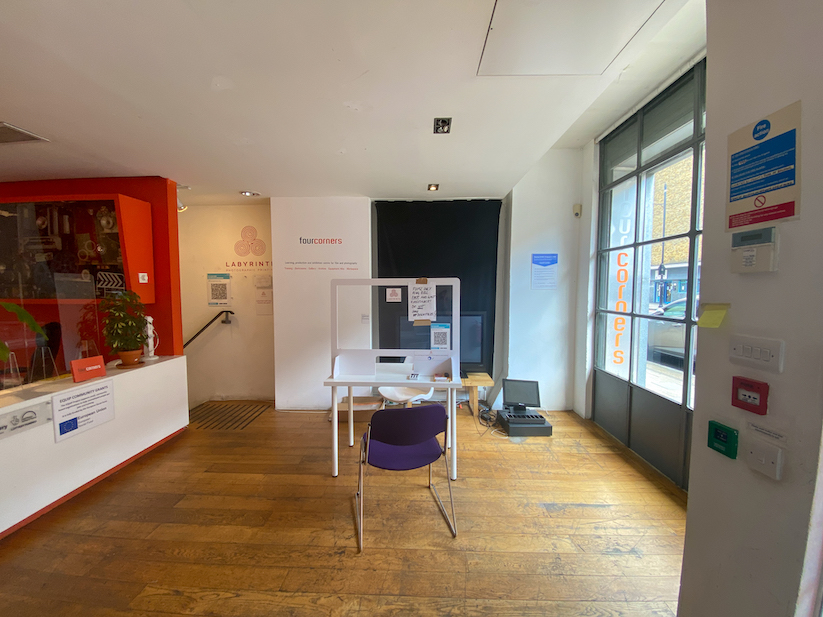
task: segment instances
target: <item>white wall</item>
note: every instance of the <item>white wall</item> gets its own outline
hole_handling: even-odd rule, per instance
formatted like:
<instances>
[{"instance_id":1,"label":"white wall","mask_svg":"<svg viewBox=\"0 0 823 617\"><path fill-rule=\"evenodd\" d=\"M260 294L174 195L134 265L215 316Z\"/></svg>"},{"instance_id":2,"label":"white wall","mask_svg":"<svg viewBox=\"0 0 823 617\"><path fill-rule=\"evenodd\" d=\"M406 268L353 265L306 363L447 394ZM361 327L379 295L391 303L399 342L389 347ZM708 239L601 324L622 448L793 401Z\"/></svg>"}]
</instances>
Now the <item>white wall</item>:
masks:
<instances>
[{"instance_id":1,"label":"white wall","mask_svg":"<svg viewBox=\"0 0 823 617\"><path fill-rule=\"evenodd\" d=\"M227 309L235 312L231 326L216 322L185 349L189 371L189 399L192 407L208 400L272 400L274 396L273 316L257 314L255 276L271 276L272 251L270 210L268 205L233 205L229 206L192 206L178 216L179 226L182 313L184 340L188 340L221 309L208 306L206 279L208 273L230 272L231 276L232 303ZM254 227L266 247L261 255L238 256L234 246L241 238L241 231L248 226Z\"/></svg>"},{"instance_id":2,"label":"white wall","mask_svg":"<svg viewBox=\"0 0 823 617\"><path fill-rule=\"evenodd\" d=\"M573 410L583 418L592 418L593 337L594 333L595 295L598 208L597 163L599 152L593 141L582 149L581 210L579 222L578 277L576 292L576 312L574 344Z\"/></svg>"},{"instance_id":3,"label":"white wall","mask_svg":"<svg viewBox=\"0 0 823 617\"><path fill-rule=\"evenodd\" d=\"M371 259L371 228L370 199L363 197L331 197L327 198L287 198L271 199L271 222L275 247L273 262L276 319L274 336L276 373L275 405L277 409L330 409L330 389L321 384L331 373L330 310L330 281L334 278L369 278ZM306 244L301 239L340 239L340 244Z\"/></svg>"},{"instance_id":4,"label":"white wall","mask_svg":"<svg viewBox=\"0 0 823 617\"><path fill-rule=\"evenodd\" d=\"M756 617L811 616L816 583L815 571L820 559L819 514L811 515L818 472L821 441L823 350L823 288L821 284L819 250L823 221L823 173L823 85L820 68L823 4L818 0L775 2L764 0L708 0L708 65L706 207L701 302L731 302L731 309L721 329L700 329L686 538L679 612L680 617ZM728 189L727 136L797 100L802 100L800 220L780 224L779 273L736 275L729 273L730 238L724 231L724 206ZM743 457L733 461L707 448L707 422L714 419L740 430L741 452L755 437L747 424L756 417L729 405L732 375L745 375L771 384L769 413L758 422L786 435L784 478L776 482L749 469ZM728 361L729 336L733 333L784 339L786 344L785 371L778 375L734 365ZM810 526L813 530L812 542L806 545ZM802 577L804 561L808 564L807 577Z\"/></svg>"},{"instance_id":5,"label":"white wall","mask_svg":"<svg viewBox=\"0 0 823 617\"><path fill-rule=\"evenodd\" d=\"M577 296L578 262L581 220L573 216L573 205L581 202L582 168L582 152L578 150L550 150L512 190L511 238L509 294L508 378L536 380L540 383L541 407L550 410L572 409L573 404L575 345L575 311ZM533 253L558 253L557 289L552 290L531 290L531 257Z\"/></svg>"}]
</instances>

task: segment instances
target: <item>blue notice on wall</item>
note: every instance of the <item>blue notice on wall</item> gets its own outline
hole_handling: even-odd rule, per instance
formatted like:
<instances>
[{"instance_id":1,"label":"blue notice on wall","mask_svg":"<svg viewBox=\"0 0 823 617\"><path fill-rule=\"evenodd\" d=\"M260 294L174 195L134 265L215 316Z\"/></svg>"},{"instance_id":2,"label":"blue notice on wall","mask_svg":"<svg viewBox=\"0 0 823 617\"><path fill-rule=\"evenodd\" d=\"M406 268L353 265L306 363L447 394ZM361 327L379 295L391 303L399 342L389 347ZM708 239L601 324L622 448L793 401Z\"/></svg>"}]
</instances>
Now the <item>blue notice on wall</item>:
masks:
<instances>
[{"instance_id":1,"label":"blue notice on wall","mask_svg":"<svg viewBox=\"0 0 823 617\"><path fill-rule=\"evenodd\" d=\"M556 289L557 283L558 254L553 253L547 254L532 254L531 271L531 290L543 290Z\"/></svg>"},{"instance_id":2,"label":"blue notice on wall","mask_svg":"<svg viewBox=\"0 0 823 617\"><path fill-rule=\"evenodd\" d=\"M730 174L730 202L743 199L794 185L796 181L796 130L793 129L761 142L731 155Z\"/></svg>"}]
</instances>

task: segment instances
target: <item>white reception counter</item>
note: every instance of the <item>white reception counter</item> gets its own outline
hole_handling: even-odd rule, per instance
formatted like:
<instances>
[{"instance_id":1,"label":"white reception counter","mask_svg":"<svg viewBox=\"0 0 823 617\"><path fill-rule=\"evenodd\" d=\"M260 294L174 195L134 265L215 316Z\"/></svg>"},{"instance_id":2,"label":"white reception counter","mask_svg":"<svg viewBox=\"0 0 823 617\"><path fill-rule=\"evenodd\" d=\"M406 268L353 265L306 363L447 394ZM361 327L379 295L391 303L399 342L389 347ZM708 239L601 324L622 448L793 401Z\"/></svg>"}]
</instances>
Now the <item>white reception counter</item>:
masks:
<instances>
[{"instance_id":1,"label":"white reception counter","mask_svg":"<svg viewBox=\"0 0 823 617\"><path fill-rule=\"evenodd\" d=\"M40 382L0 393L0 427L7 426L0 435L0 537L8 534L86 485L107 474L184 429L189 422L185 356L164 357L134 369L107 368L107 376L75 384L70 377L54 381ZM53 422L44 417L52 418L53 400L64 400L97 382L110 384L114 417L108 421L64 434L56 443ZM19 427L27 409L39 415L37 423L18 431L11 431L13 421Z\"/></svg>"}]
</instances>

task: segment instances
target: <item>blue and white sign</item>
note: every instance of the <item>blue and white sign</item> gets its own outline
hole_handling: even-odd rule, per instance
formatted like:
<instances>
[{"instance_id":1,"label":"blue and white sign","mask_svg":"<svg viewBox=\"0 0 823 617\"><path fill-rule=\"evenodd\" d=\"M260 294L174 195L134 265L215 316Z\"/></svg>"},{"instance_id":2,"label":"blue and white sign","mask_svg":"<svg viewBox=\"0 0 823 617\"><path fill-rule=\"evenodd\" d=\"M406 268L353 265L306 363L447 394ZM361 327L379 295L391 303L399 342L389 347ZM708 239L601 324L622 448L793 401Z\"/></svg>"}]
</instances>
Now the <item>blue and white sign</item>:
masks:
<instances>
[{"instance_id":1,"label":"blue and white sign","mask_svg":"<svg viewBox=\"0 0 823 617\"><path fill-rule=\"evenodd\" d=\"M52 397L52 407L55 441L58 442L93 428L114 419L113 379L97 381L92 381L81 387L62 392Z\"/></svg>"},{"instance_id":2,"label":"blue and white sign","mask_svg":"<svg viewBox=\"0 0 823 617\"><path fill-rule=\"evenodd\" d=\"M752 135L755 140L761 140L767 136L770 131L771 127L771 123L769 121L764 119L757 123L754 128Z\"/></svg>"},{"instance_id":3,"label":"blue and white sign","mask_svg":"<svg viewBox=\"0 0 823 617\"><path fill-rule=\"evenodd\" d=\"M731 155L731 164L730 201L735 201L794 185L796 181L797 130L793 129Z\"/></svg>"},{"instance_id":4,"label":"blue and white sign","mask_svg":"<svg viewBox=\"0 0 823 617\"><path fill-rule=\"evenodd\" d=\"M757 228L774 225L774 221L795 218L799 215L800 201L801 157L801 102L798 101L730 134L728 138L728 160L729 180L726 209L726 231L738 231L742 228Z\"/></svg>"},{"instance_id":5,"label":"blue and white sign","mask_svg":"<svg viewBox=\"0 0 823 617\"><path fill-rule=\"evenodd\" d=\"M430 349L435 350L450 350L450 324L446 323L432 323L430 334L431 338L430 345Z\"/></svg>"},{"instance_id":6,"label":"blue and white sign","mask_svg":"<svg viewBox=\"0 0 823 617\"><path fill-rule=\"evenodd\" d=\"M227 307L231 306L231 274L227 272L221 273L207 273L207 284L208 306L213 307Z\"/></svg>"},{"instance_id":7,"label":"blue and white sign","mask_svg":"<svg viewBox=\"0 0 823 617\"><path fill-rule=\"evenodd\" d=\"M532 254L531 271L531 290L549 290L557 288L558 253L536 254Z\"/></svg>"}]
</instances>

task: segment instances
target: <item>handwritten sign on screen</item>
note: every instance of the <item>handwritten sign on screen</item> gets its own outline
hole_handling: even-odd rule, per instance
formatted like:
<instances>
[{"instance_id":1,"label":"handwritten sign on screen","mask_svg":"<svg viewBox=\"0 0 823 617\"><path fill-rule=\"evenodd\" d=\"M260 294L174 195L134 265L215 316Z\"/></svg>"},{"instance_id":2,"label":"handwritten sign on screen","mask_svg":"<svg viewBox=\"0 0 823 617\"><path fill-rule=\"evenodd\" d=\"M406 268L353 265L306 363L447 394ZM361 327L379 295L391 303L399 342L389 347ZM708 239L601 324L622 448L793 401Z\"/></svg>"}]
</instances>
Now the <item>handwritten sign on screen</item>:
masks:
<instances>
[{"instance_id":1,"label":"handwritten sign on screen","mask_svg":"<svg viewBox=\"0 0 823 617\"><path fill-rule=\"evenodd\" d=\"M409 286L409 308L408 315L409 321L424 320L436 321L436 299L435 285L425 284L413 284Z\"/></svg>"}]
</instances>

